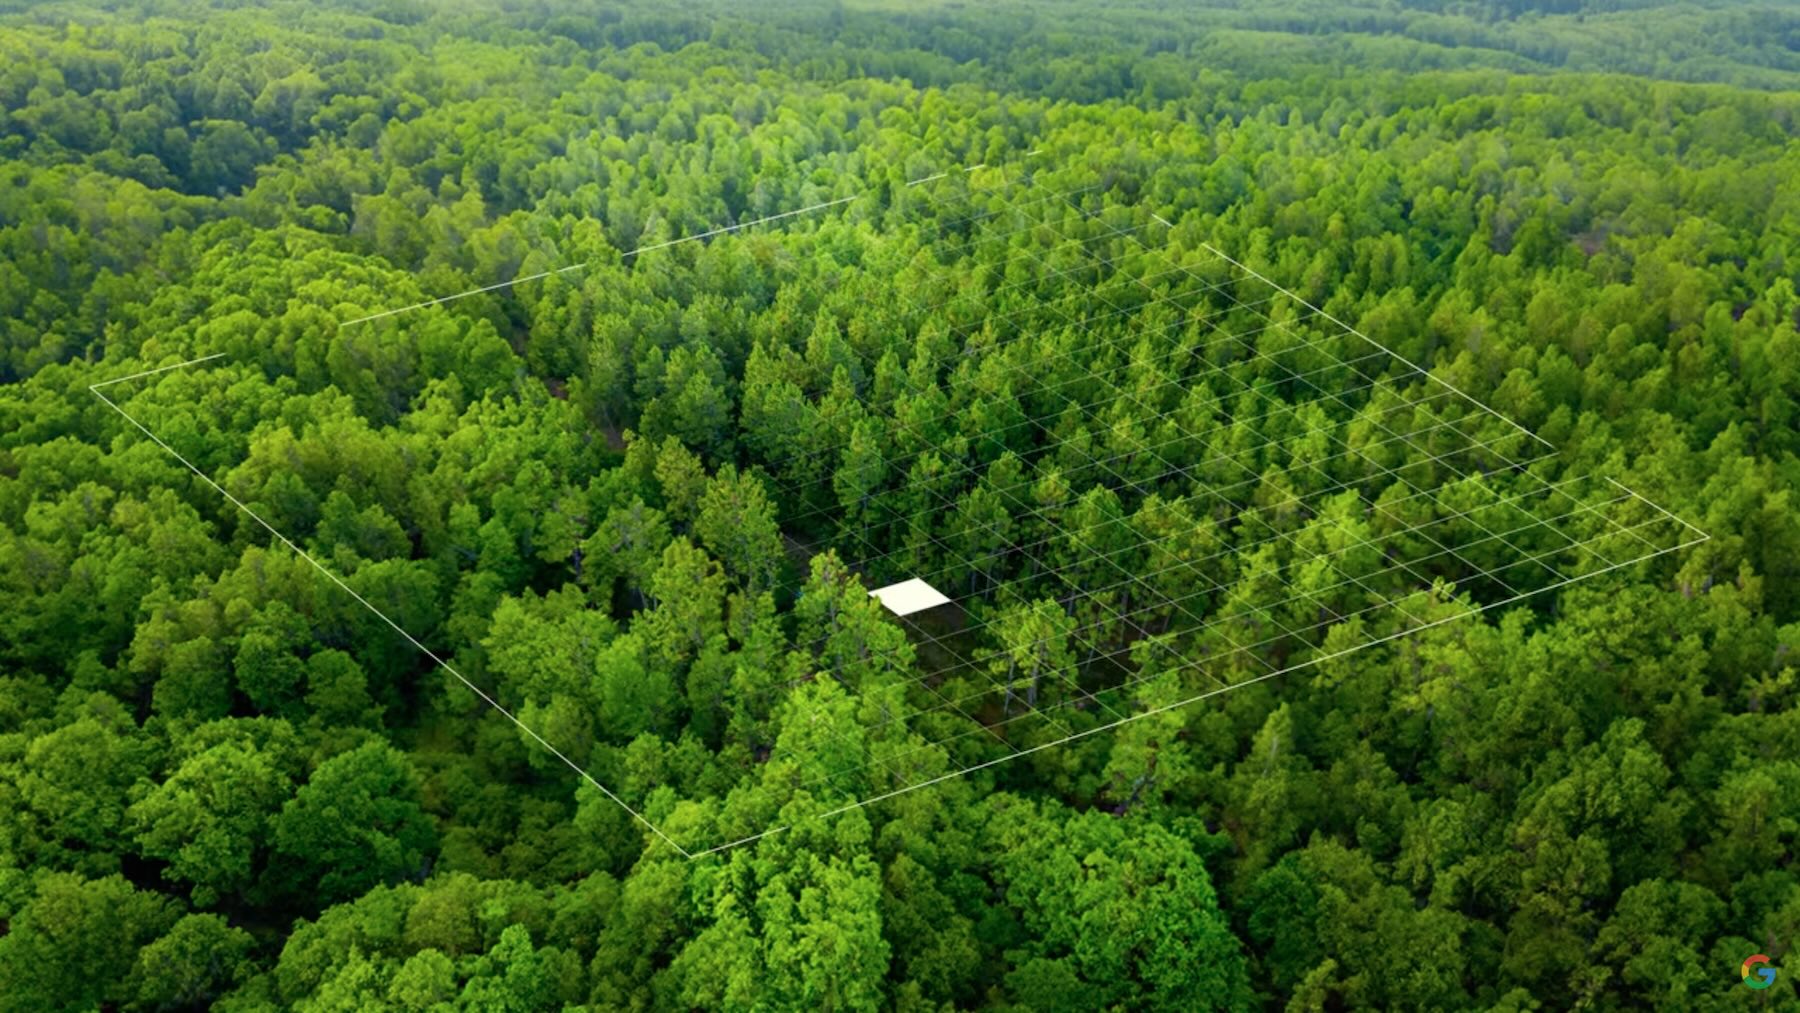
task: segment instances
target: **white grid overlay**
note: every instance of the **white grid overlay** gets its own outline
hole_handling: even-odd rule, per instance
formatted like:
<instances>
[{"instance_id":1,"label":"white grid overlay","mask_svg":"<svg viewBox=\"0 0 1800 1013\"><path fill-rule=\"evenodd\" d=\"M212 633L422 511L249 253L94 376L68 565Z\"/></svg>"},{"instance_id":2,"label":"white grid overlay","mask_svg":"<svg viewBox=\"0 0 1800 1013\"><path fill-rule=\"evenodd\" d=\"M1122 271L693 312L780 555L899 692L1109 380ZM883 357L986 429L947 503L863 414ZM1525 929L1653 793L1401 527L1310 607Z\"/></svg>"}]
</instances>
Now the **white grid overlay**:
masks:
<instances>
[{"instance_id":1,"label":"white grid overlay","mask_svg":"<svg viewBox=\"0 0 1800 1013\"><path fill-rule=\"evenodd\" d=\"M1100 184L1052 191L978 167L916 179L896 197L896 209L941 240L922 245L955 292L927 306L893 285L909 338L933 328L957 349L947 366L899 394L938 394L952 409L1000 382L1021 418L951 446L897 416L875 416L894 448L879 461L888 486L864 498L865 519L845 525L831 479L849 435L781 462L754 462L786 510L781 526L830 544L867 589L915 577L945 590L970 623L945 631L900 618L918 652L903 713L858 727L861 735L901 744L884 757L793 786L828 793L812 819L831 816L1100 732L1697 544L1708 535L1609 478L1545 476L1550 445L1453 386L1206 243L1185 252L1145 241L1145 229L1177 227L1149 210L1105 203ZM100 388L220 358L212 355L92 385L93 394L679 853L693 859L789 829L789 824L744 829L722 843L676 841L107 397ZM1007 606L1050 600L1065 618L1054 636L1011 646L1027 653L1060 648L1059 679L1020 690L992 647ZM1214 548L1204 555L1173 553L1133 523L1158 511L1205 526ZM1005 517L936 533L917 523L922 488L927 511L957 520L962 500L978 489ZM1273 575L1281 591L1246 601L1241 559L1287 553ZM1283 519L1331 501L1349 505L1355 527L1325 531ZM345 321L350 326L585 267L579 264ZM1468 609L1429 620L1402 605L1421 593L1466 595ZM1134 693L1146 679L1170 673L1184 683L1184 699L1147 706ZM1145 431L1122 451L1095 451L1124 406ZM844 204L845 198L660 244L657 250ZM1275 465L1310 482L1270 501L1263 476ZM1325 649L1325 633L1346 624L1376 627L1348 648ZM1092 493L1115 510L1075 525L1062 517ZM1287 425L1286 443L1233 444L1227 436ZM1046 502L1033 490L1053 473L1070 495ZM981 554L954 543L976 534L989 540ZM999 268L1009 280L990 288L980 272ZM1077 317L1068 304L1099 304L1099 311ZM1344 541L1328 551L1314 544L1328 533ZM918 468L933 472L925 483L904 481Z\"/></svg>"},{"instance_id":2,"label":"white grid overlay","mask_svg":"<svg viewBox=\"0 0 1800 1013\"><path fill-rule=\"evenodd\" d=\"M1451 386L1208 245L1204 249L1239 276L1234 287L1261 286L1264 297L1251 302L1226 295L1227 311L1247 311L1265 324L1259 330L1287 332L1308 350L1321 351L1321 343L1294 332L1305 317L1283 320L1257 308L1285 300L1329 325L1328 330L1360 350L1358 355L1334 357L1329 365L1308 371L1285 368L1283 379L1309 387L1318 399L1350 408L1343 389L1322 387L1310 377L1315 373L1344 369L1363 382L1348 392L1365 391L1400 380L1412 380L1425 390L1415 399L1362 418L1385 436L1375 444L1403 444L1416 453L1404 466L1386 468L1369 456L1370 446L1355 446L1334 432L1324 432L1342 451L1325 460L1358 458L1372 469L1358 479L1388 478L1408 493L1400 499L1368 504L1377 517L1406 501L1425 501L1445 514L1425 523L1404 526L1377 539L1363 539L1332 553L1316 553L1301 562L1320 562L1336 580L1328 586L1258 606L1256 614L1279 633L1251 643L1239 643L1219 623L1200 618L1188 604L1195 599L1229 590L1226 584L1201 582L1200 589L1179 597L1164 596L1139 612L1102 604L1099 618L1065 635L1079 642L1083 634L1108 622L1122 623L1138 636L1138 641L1110 652L1096 649L1091 640L1085 666L1129 653L1138 642L1149 643L1173 655L1176 668L1197 670L1217 663L1219 657L1188 658L1169 649L1168 641L1153 636L1133 617L1157 609L1173 609L1200 629L1217 633L1230 654L1263 666L1259 674L1227 684L1214 678L1214 685L1189 698L1188 702L1350 652L1315 654L1296 663L1284 665L1257 652L1316 632L1320 641L1327 627L1384 610L1396 612L1415 630L1438 624L1410 613L1399 603L1404 594L1382 595L1368 585L1373 578L1403 572L1423 588L1434 583L1417 568L1436 562L1452 562L1463 576L1436 582L1451 590L1468 590L1468 586L1482 581L1497 587L1500 595L1475 598L1474 611L1523 601L1530 596L1702 541L1705 535L1609 479L1601 486L1596 480L1576 478L1552 483L1525 468L1547 456L1543 441ZM964 695L947 696L941 691L946 676L979 668L979 659L964 659L947 667L927 670L917 683L935 700L913 719L949 709L967 720L968 727L945 739L926 736L929 746L912 748L912 754L961 739L978 739L983 746L998 738L1006 751L997 756L961 755L959 769L910 782L907 771L892 767L893 756L866 784L886 784L889 789L829 812L840 811L1024 755L1169 709L1165 706L1126 714L1116 705L1136 680L1128 678L1120 685L1096 692L1077 684L1052 708L1033 707L996 721L976 721L969 716L986 699L1009 692L1010 688L976 684ZM1171 292L1151 287L1143 277L1129 277L1127 283L1144 289L1145 304L1121 307L1101 294L1098 299L1108 310L1077 321L1059 305L1067 299L1044 300L1025 308L980 319L983 326L1049 308L1069 327L1087 333L1103 319L1124 317L1154 305L1177 300L1201 292L1217 296L1229 286L1208 280L1194 269L1152 249L1131 231L1110 227L1106 231L1173 266L1147 274L1150 281L1177 275L1198 283L1195 290ZM922 536L950 560L937 570L890 566L896 550L883 546L878 526L845 532L851 542L868 550L863 557L849 556L851 568L865 574L867 583L878 583L899 572L917 573L924 579L949 585L954 572L969 565L943 539L926 531ZM1090 560L1103 560L1117 574L1101 587L1083 586L1052 566L1043 568L1068 584L1064 608L1127 588L1146 586L1146 575L1114 558L1144 549L1142 542L1109 552L1097 551L1082 538L1096 527L1058 532L1083 548ZM1007 217L1011 226L994 241L1001 244L1024 233L1048 233L1053 244L1070 242L1049 215L1027 214L1026 207L1049 205L1053 209L1092 188L1016 203L999 195L1003 187L982 192L983 199L999 209L977 217ZM1299 601L1316 602L1320 592L1347 587L1369 592L1376 602L1346 614L1320 607L1321 621L1297 628L1280 622L1273 609ZM1369 548L1405 536L1424 540L1431 551L1398 561L1375 572L1348 572L1335 558L1354 548ZM1514 475L1528 490L1505 497L1490 494L1488 502L1466 509L1450 509L1441 501L1443 490L1463 491L1484 480L1487 470ZM1383 417L1443 401L1467 403L1477 415L1399 431L1382 421ZM1093 265L1082 260L1061 269L1031 251L1030 245L1014 244L1006 254L1030 263L1030 281L1010 283L988 293L990 301L1008 291L1072 273ZM1141 414L1166 422L1170 414L1143 403L1140 397L1109 383L1103 396L1077 409L1090 412L1104 405L1131 401ZM1046 712L1053 709L1084 708L1091 705L1112 717L1076 731ZM1212 318L1202 320L1226 341L1242 346L1252 360L1268 358L1269 353L1244 341L1253 331L1232 331ZM1111 467L1115 459L1102 458L1091 462L1116 487L1143 492L1146 483ZM1053 730L1035 738L1028 731L1013 742L995 732L1029 718L1042 718ZM1176 476L1193 481L1193 466L1176 465L1161 453L1160 444L1147 447L1158 466L1161 480ZM1294 532L1275 529L1251 510L1246 516L1267 528L1271 537L1226 551L1237 556L1260 544L1294 540ZM1404 474L1422 463L1427 467L1443 467L1450 472L1449 481L1433 481L1427 489ZM1487 567L1463 555L1482 546L1503 549L1511 561ZM1258 482L1253 471L1247 478L1223 487L1191 482L1209 500ZM1432 534L1433 527L1473 527L1473 541L1466 534L1461 544L1448 545ZM1502 435L1479 439L1459 427L1483 420L1499 423ZM1005 494L1014 517L1036 514L1041 510L1017 495L1017 487ZM1243 390L1275 405L1269 414L1295 410L1301 401L1284 402L1246 384ZM1419 436L1452 434L1461 441L1447 450L1420 445ZM1503 442L1519 443L1536 452L1532 458L1514 461L1496 447ZM805 501L804 490L796 485L783 485L775 498L781 502ZM832 510L828 496L826 504L784 519L789 525ZM1552 535L1550 548L1530 551L1516 543L1530 536L1540 540ZM1574 556L1582 569L1566 574L1553 563L1561 556ZM954 512L956 505L952 497L936 493L930 507ZM1593 537L1584 539L1559 531L1559 527L1596 529ZM1172 348L1166 355L1193 354L1194 348L1178 342L1164 342ZM1058 436L1038 419L1026 419L1031 424L1054 442ZM906 511L896 509L887 529L908 523ZM1465 471L1448 466L1459 455L1475 459ZM961 476L972 485L980 479L966 461ZM974 611L981 611L983 594L963 598ZM1103 267L1125 258L1118 253L1096 259ZM1409 632L1404 629L1394 634L1370 638L1363 647ZM1130 328L1116 342L1135 340L1141 334ZM1171 566L1170 570L1195 570L1192 560ZM1584 496L1572 495L1571 488L1583 484L1591 487ZM1386 359L1387 373L1399 369L1398 377L1382 377L1381 361ZM1099 527L1122 527L1124 522L1116 516ZM1334 492L1356 483L1339 481L1326 492ZM1080 379L1103 380L1108 373L1093 372ZM959 336L972 340L972 326L959 329ZM834 779L826 776L801 787L814 787ZM925 316L944 307L917 307ZM1170 223L1156 215L1146 216L1168 228ZM1017 340L1028 340L1031 328L1027 325ZM1531 502L1538 503L1537 513L1524 508ZM926 633L919 638L933 643L938 639ZM1001 345L987 345L984 352L991 354ZM1041 542L1025 546L1025 551L1043 547ZM1184 382L1179 378L1166 381L1172 386ZM1222 370L1213 370L1214 376L1229 376ZM1315 468L1326 461L1313 461L1309 466ZM963 248L974 246L979 240L970 240ZM1112 705L1101 694L1112 694ZM952 227L970 220L958 219ZM1627 552L1613 546L1618 541Z\"/></svg>"}]
</instances>

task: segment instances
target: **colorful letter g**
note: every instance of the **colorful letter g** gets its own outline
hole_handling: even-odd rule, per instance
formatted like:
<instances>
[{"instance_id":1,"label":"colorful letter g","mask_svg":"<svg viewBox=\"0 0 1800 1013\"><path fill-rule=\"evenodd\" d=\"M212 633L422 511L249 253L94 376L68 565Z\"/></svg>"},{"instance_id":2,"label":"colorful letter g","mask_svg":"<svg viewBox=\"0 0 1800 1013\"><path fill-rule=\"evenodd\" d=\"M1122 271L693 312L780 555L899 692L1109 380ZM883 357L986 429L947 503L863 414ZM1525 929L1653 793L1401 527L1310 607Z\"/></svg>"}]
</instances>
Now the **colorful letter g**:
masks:
<instances>
[{"instance_id":1,"label":"colorful letter g","mask_svg":"<svg viewBox=\"0 0 1800 1013\"><path fill-rule=\"evenodd\" d=\"M1744 984L1751 989L1767 989L1775 982L1777 975L1776 969L1772 967L1770 958L1761 954L1755 954L1745 960L1742 965L1741 972Z\"/></svg>"}]
</instances>

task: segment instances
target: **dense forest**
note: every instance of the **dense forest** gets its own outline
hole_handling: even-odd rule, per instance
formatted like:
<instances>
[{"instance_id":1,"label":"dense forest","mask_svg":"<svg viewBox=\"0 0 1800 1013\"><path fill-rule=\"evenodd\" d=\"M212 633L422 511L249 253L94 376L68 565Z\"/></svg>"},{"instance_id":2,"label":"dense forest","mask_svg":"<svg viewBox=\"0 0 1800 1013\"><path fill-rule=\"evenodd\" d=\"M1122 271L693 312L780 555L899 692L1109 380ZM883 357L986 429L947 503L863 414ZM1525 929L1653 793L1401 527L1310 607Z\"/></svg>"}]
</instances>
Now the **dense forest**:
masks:
<instances>
[{"instance_id":1,"label":"dense forest","mask_svg":"<svg viewBox=\"0 0 1800 1013\"><path fill-rule=\"evenodd\" d=\"M1738 967L1757 952L1781 965L1800 929L1800 259L1800 14L1778 5L1612 1L1075 5L428 3L0 3L0 1010L1797 1009L1794 973L1747 990ZM957 599L954 619L896 619L866 592L918 573Z\"/></svg>"}]
</instances>

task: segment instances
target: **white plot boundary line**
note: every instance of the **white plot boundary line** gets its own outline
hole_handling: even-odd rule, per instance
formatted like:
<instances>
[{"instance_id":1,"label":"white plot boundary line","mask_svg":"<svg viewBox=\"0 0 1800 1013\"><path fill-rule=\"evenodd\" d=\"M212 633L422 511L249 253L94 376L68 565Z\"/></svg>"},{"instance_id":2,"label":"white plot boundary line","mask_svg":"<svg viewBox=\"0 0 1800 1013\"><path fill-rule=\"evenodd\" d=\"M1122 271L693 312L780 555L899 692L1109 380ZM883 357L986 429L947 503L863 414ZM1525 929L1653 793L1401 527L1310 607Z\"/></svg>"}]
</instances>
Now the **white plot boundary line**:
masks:
<instances>
[{"instance_id":1,"label":"white plot boundary line","mask_svg":"<svg viewBox=\"0 0 1800 1013\"><path fill-rule=\"evenodd\" d=\"M169 371L224 357L227 353L222 352L187 360L170 365L147 370L121 377L114 378L89 385L89 389L105 400L104 396L98 394L98 388Z\"/></svg>"},{"instance_id":2,"label":"white plot boundary line","mask_svg":"<svg viewBox=\"0 0 1800 1013\"><path fill-rule=\"evenodd\" d=\"M976 764L812 815L810 820L823 820L991 767L1217 696L1455 621L1465 619L1707 541L1711 536L1608 476L1611 483L1696 533L1697 537L1549 585L1399 631L1198 694ZM219 358L221 353L90 385L92 393L302 559L307 562L558 759L684 857L692 860L724 851L793 829L799 823L789 823L698 851L687 850L493 698L279 531L100 391L102 386Z\"/></svg>"},{"instance_id":3,"label":"white plot boundary line","mask_svg":"<svg viewBox=\"0 0 1800 1013\"><path fill-rule=\"evenodd\" d=\"M689 851L479 687L245 504L103 393L103 387L223 358L227 353L216 353L91 384L90 392L275 538L295 553L527 735L682 856L691 860L718 853L793 829L800 820L701 850ZM807 816L807 821L822 820L1141 720L1454 621L1468 618L1710 540L1709 534L1608 476L1607 481L1698 535L1685 541L1525 592L1421 624L1333 652L1316 655L1298 663L1133 714L919 782ZM1425 370L1205 242L1203 248L1432 379L1479 408L1549 447L1542 437ZM589 261L350 320L341 326L365 322L591 266ZM630 251L623 256L666 248L853 201L864 195L855 195ZM907 183L914 186L949 175L945 173ZM1159 223L1175 227L1162 216L1149 212Z\"/></svg>"}]
</instances>

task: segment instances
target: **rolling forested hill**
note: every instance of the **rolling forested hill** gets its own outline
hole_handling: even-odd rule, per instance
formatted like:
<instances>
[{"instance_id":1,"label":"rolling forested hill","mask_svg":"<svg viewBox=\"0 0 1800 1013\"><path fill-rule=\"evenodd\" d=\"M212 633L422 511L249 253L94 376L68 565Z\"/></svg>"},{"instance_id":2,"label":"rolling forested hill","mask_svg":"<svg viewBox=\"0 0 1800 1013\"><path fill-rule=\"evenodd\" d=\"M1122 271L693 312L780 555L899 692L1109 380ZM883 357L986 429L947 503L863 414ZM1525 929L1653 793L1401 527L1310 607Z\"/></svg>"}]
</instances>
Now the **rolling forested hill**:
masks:
<instances>
[{"instance_id":1,"label":"rolling forested hill","mask_svg":"<svg viewBox=\"0 0 1800 1013\"><path fill-rule=\"evenodd\" d=\"M1793 973L1750 991L1739 964L1758 952L1781 964L1800 928L1800 520L1800 16L1780 4L1547 3L1013 4L354 3L0 4L0 1010L107 1009L1776 1009L1796 1003ZM865 591L922 572L959 600L950 625L895 621ZM1605 509L1663 524L1618 532Z\"/></svg>"}]
</instances>

